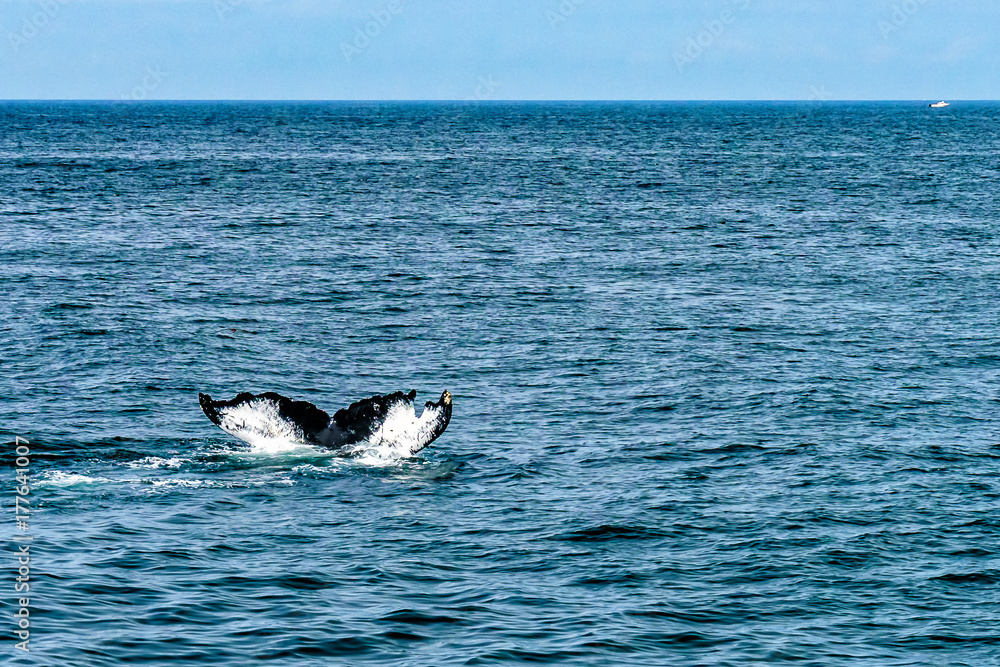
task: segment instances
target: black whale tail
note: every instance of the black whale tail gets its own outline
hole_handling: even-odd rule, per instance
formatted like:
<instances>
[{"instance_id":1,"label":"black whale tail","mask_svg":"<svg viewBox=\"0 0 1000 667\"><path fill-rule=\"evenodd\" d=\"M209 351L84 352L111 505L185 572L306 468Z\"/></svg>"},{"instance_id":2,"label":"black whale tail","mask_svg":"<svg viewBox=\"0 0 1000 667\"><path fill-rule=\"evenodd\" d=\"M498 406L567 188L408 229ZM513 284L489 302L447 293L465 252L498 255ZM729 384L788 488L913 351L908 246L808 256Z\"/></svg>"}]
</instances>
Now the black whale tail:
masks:
<instances>
[{"instance_id":1,"label":"black whale tail","mask_svg":"<svg viewBox=\"0 0 1000 667\"><path fill-rule=\"evenodd\" d=\"M441 415L438 419L432 436L427 444L438 438L445 430L450 422L452 411L452 396L449 390L444 390L437 404L428 401L425 405L425 410L440 407Z\"/></svg>"},{"instance_id":2,"label":"black whale tail","mask_svg":"<svg viewBox=\"0 0 1000 667\"><path fill-rule=\"evenodd\" d=\"M216 403L212 401L211 397L207 394L199 393L199 403L204 413L214 424L219 425L221 424L221 419L219 415ZM243 395L241 394L237 399Z\"/></svg>"},{"instance_id":3,"label":"black whale tail","mask_svg":"<svg viewBox=\"0 0 1000 667\"><path fill-rule=\"evenodd\" d=\"M452 394L445 390L437 402L427 401L419 418L415 413L413 403L417 391L412 390L407 393L400 391L385 395L377 395L358 401L334 414L332 418L324 411L305 401L294 401L273 392L258 394L244 392L227 401L215 401L207 394L199 394L199 403L206 416L226 432L251 444L271 440L281 440L329 447L345 455L369 451L371 447L394 456L408 456L420 451L440 436L448 426L452 412Z\"/></svg>"}]
</instances>

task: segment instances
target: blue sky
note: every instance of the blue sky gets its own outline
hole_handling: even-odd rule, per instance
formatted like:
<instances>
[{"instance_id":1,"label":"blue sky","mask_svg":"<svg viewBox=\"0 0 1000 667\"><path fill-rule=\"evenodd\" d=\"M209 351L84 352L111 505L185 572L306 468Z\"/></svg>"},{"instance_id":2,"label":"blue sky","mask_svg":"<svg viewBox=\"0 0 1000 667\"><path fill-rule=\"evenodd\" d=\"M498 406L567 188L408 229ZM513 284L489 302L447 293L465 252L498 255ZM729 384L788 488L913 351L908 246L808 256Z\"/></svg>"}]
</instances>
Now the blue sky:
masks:
<instances>
[{"instance_id":1,"label":"blue sky","mask_svg":"<svg viewBox=\"0 0 1000 667\"><path fill-rule=\"evenodd\" d=\"M855 100L1000 99L1000 3L995 0L193 0L0 0L0 99L539 99L744 100L811 99Z\"/></svg>"}]
</instances>

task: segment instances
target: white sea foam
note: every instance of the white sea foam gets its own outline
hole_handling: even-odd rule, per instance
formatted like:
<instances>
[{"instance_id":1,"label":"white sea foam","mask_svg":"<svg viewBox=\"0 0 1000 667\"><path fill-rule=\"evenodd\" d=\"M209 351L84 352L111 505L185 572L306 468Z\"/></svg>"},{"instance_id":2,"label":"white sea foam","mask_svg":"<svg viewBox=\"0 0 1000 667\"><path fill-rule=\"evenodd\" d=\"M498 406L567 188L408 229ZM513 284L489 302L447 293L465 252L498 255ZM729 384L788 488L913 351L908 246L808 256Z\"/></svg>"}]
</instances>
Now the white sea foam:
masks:
<instances>
[{"instance_id":1,"label":"white sea foam","mask_svg":"<svg viewBox=\"0 0 1000 667\"><path fill-rule=\"evenodd\" d=\"M285 438L256 438L247 442L251 445L251 449L242 453L265 455L284 454L314 456L332 453L330 451L311 445Z\"/></svg>"},{"instance_id":2,"label":"white sea foam","mask_svg":"<svg viewBox=\"0 0 1000 667\"><path fill-rule=\"evenodd\" d=\"M61 471L51 471L43 474L40 479L36 482L36 486L62 487L62 488L88 484L99 484L111 482L109 478L97 476L92 476L76 473L69 473Z\"/></svg>"},{"instance_id":3,"label":"white sea foam","mask_svg":"<svg viewBox=\"0 0 1000 667\"><path fill-rule=\"evenodd\" d=\"M187 478L178 477L161 479L145 478L137 478L124 480L150 492L183 488L222 488L226 489L267 487L278 486L290 486L296 484L292 478L268 476L261 478L253 478L233 480Z\"/></svg>"},{"instance_id":4,"label":"white sea foam","mask_svg":"<svg viewBox=\"0 0 1000 667\"><path fill-rule=\"evenodd\" d=\"M154 456L150 456L139 460L125 463L127 466L133 468L162 468L175 469L180 468L183 464L191 462L187 459L176 457L172 457L168 459Z\"/></svg>"}]
</instances>

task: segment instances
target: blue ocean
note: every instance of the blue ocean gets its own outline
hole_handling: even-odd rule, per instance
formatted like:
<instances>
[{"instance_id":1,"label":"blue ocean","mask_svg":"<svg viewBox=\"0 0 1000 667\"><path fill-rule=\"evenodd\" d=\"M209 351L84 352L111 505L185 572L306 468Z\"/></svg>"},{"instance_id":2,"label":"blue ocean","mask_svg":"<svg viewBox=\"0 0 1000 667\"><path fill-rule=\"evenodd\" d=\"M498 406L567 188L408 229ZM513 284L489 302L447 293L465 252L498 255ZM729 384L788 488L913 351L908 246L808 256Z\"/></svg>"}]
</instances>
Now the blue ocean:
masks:
<instances>
[{"instance_id":1,"label":"blue ocean","mask_svg":"<svg viewBox=\"0 0 1000 667\"><path fill-rule=\"evenodd\" d=\"M8 549L3 568L4 664L83 667L121 665L617 665L982 666L1000 664L1000 394L1000 104L838 103L5 103L0 104L0 405ZM255 447L231 437L201 413L199 391L220 399L270 390L332 413L366 396L416 389L418 405L451 391L454 413L444 435L412 457L348 458L318 447Z\"/></svg>"}]
</instances>

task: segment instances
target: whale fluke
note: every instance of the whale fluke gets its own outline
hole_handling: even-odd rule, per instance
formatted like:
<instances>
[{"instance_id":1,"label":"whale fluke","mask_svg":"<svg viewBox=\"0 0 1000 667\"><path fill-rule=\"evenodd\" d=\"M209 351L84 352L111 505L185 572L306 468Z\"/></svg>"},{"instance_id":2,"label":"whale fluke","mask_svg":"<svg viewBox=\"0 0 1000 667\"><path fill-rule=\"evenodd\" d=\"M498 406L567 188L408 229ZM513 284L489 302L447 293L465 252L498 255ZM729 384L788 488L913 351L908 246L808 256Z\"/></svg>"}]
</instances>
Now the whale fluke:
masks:
<instances>
[{"instance_id":1,"label":"whale fluke","mask_svg":"<svg viewBox=\"0 0 1000 667\"><path fill-rule=\"evenodd\" d=\"M413 404L417 391L406 393L399 391L385 395L376 395L356 402L330 416L309 402L292 400L273 392L255 394L244 392L229 400L214 402L208 394L199 394L200 406L207 417L226 432L251 444L274 440L328 447L346 455L364 450L368 446L375 446L405 456L415 454L432 442L444 432L450 420L452 409L452 397L449 391L444 391L438 403L427 401L420 416L416 416Z\"/></svg>"}]
</instances>

